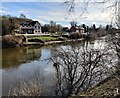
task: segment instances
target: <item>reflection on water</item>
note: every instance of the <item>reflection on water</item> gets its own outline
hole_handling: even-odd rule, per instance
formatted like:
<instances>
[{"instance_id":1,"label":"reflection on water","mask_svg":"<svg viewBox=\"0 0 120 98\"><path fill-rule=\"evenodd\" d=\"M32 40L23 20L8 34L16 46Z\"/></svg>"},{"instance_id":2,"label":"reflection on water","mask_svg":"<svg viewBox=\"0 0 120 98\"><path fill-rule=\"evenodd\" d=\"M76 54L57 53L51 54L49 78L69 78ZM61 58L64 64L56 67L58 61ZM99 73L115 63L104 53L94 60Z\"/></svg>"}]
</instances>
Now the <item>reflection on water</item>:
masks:
<instances>
[{"instance_id":1,"label":"reflection on water","mask_svg":"<svg viewBox=\"0 0 120 98\"><path fill-rule=\"evenodd\" d=\"M8 95L9 89L10 87L18 78L23 77L27 78L28 80L33 78L33 74L34 74L36 70L34 69L39 69L40 71L40 77L44 80L43 83L45 89L44 93L46 93L43 95L50 95L52 90L51 86L54 85L54 81L53 78L55 74L55 70L51 62L46 61L43 59L50 57L51 55L51 51L54 52L53 49L53 48L57 48L64 47L62 48L71 47L76 47L74 46L81 47L79 46L83 45L83 47L90 48L90 46L93 47L97 47L98 44L97 43L92 41L93 42L88 41L90 42L85 42L85 44L81 44L81 42L77 43L75 42L74 44L60 45L51 46L41 47L37 46L33 47L27 47L13 48L3 49L2 54L3 57L2 62L2 72L3 86L2 84L3 91L3 95ZM100 43L102 43L101 41Z\"/></svg>"},{"instance_id":2,"label":"reflection on water","mask_svg":"<svg viewBox=\"0 0 120 98\"><path fill-rule=\"evenodd\" d=\"M3 54L2 65L2 83L3 81L2 88L3 88L2 90L3 92L1 93L5 96L9 94L8 93L10 88L18 79L22 79L29 80L33 79L36 72L37 71L39 71L40 77L42 81L44 78L44 84L43 82L44 88L49 88L52 84L53 83L54 85L53 79L54 69L51 63L47 61L43 60L46 58L50 56L51 46L47 47L40 47L34 46L36 47L25 47L15 48L3 49L2 56ZM47 90L43 92L48 92L47 89L44 89Z\"/></svg>"},{"instance_id":3,"label":"reflection on water","mask_svg":"<svg viewBox=\"0 0 120 98\"><path fill-rule=\"evenodd\" d=\"M39 60L41 56L41 49L38 47L23 47L21 48L15 48L3 49L2 54L2 66L3 68L16 67L21 64L26 63L28 63L35 60Z\"/></svg>"}]
</instances>

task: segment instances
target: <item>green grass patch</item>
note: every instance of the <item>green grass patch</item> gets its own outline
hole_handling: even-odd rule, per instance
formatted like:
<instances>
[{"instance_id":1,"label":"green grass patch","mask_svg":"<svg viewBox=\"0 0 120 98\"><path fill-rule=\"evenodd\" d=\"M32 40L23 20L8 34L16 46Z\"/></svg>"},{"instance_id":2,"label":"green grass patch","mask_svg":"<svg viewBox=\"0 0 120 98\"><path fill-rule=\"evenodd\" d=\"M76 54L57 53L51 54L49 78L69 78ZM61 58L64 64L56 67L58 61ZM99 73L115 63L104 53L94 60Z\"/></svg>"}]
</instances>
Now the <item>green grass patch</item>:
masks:
<instances>
[{"instance_id":1,"label":"green grass patch","mask_svg":"<svg viewBox=\"0 0 120 98\"><path fill-rule=\"evenodd\" d=\"M33 39L37 39L45 42L50 41L55 41L59 40L58 37L45 36L42 36L38 37L33 37L29 38L29 40Z\"/></svg>"}]
</instances>

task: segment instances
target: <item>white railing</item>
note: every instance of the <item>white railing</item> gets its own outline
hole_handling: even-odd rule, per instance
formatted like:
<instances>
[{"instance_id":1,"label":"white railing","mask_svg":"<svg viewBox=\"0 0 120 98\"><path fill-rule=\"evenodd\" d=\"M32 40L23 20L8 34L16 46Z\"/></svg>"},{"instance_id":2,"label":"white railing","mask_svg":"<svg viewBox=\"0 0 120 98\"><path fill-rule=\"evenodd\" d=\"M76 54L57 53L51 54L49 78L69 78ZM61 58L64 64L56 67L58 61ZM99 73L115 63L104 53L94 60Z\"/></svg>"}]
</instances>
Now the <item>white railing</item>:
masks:
<instances>
[{"instance_id":1,"label":"white railing","mask_svg":"<svg viewBox=\"0 0 120 98\"><path fill-rule=\"evenodd\" d=\"M18 35L29 36L44 36L45 35L46 36L51 34L40 33L42 34L16 34L14 35Z\"/></svg>"}]
</instances>

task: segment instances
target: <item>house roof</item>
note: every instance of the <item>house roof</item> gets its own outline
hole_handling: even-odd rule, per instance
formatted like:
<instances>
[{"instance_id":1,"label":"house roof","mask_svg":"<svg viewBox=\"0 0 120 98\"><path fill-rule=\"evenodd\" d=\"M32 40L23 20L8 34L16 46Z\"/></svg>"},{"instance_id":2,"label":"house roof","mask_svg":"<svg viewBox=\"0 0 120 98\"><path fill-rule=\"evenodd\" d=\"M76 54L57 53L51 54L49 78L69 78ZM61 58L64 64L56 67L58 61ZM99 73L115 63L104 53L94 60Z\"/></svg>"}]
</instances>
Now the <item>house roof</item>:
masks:
<instances>
[{"instance_id":1,"label":"house roof","mask_svg":"<svg viewBox=\"0 0 120 98\"><path fill-rule=\"evenodd\" d=\"M70 32L75 32L76 31L76 27L74 26L73 25L70 29Z\"/></svg>"},{"instance_id":2,"label":"house roof","mask_svg":"<svg viewBox=\"0 0 120 98\"><path fill-rule=\"evenodd\" d=\"M40 24L38 21L31 21L33 22L28 21L26 22L20 23L20 25L27 25L31 26L29 25L33 26L38 22Z\"/></svg>"},{"instance_id":3,"label":"house roof","mask_svg":"<svg viewBox=\"0 0 120 98\"><path fill-rule=\"evenodd\" d=\"M84 30L84 28L80 26L73 26L70 28L70 32L76 32L76 30Z\"/></svg>"},{"instance_id":4,"label":"house roof","mask_svg":"<svg viewBox=\"0 0 120 98\"><path fill-rule=\"evenodd\" d=\"M21 25L29 25L29 22L23 22L21 23L19 24Z\"/></svg>"},{"instance_id":5,"label":"house roof","mask_svg":"<svg viewBox=\"0 0 120 98\"><path fill-rule=\"evenodd\" d=\"M82 27L81 27L82 30L86 29Z\"/></svg>"},{"instance_id":6,"label":"house roof","mask_svg":"<svg viewBox=\"0 0 120 98\"><path fill-rule=\"evenodd\" d=\"M38 22L40 24L38 21L33 21L29 24L33 26Z\"/></svg>"},{"instance_id":7,"label":"house roof","mask_svg":"<svg viewBox=\"0 0 120 98\"><path fill-rule=\"evenodd\" d=\"M76 26L76 29L81 29L81 27L80 26Z\"/></svg>"}]
</instances>

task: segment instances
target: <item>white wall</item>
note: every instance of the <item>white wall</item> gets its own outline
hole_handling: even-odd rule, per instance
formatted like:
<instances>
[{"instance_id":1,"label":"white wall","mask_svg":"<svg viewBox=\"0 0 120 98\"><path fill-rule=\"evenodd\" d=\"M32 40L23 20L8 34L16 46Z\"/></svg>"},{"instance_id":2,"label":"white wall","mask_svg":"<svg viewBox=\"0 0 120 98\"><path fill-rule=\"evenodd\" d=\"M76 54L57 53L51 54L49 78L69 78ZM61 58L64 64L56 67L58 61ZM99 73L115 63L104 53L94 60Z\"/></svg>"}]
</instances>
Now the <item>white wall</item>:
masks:
<instances>
[{"instance_id":1,"label":"white wall","mask_svg":"<svg viewBox=\"0 0 120 98\"><path fill-rule=\"evenodd\" d=\"M34 33L37 34L41 34L42 33L41 29L41 25L38 23L36 23L34 29ZM35 29L35 27L36 27L36 28Z\"/></svg>"}]
</instances>

